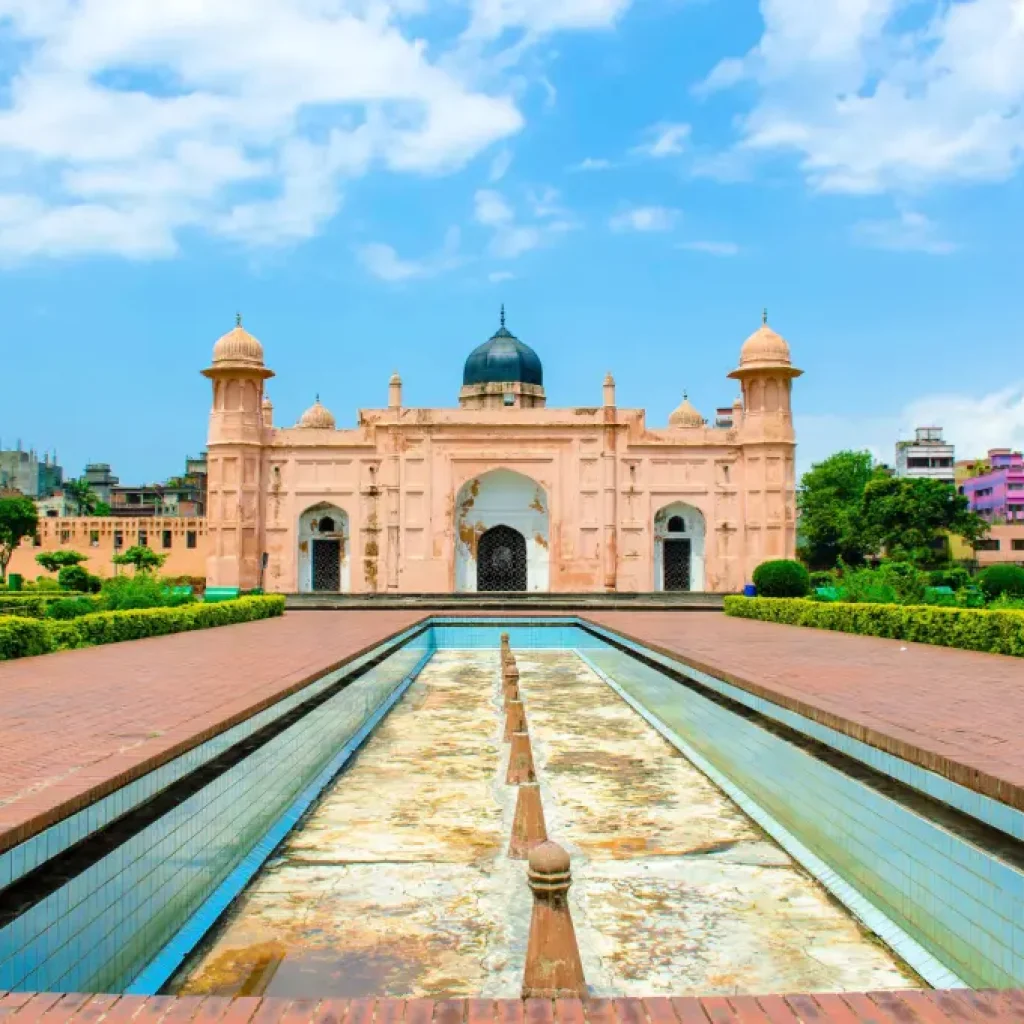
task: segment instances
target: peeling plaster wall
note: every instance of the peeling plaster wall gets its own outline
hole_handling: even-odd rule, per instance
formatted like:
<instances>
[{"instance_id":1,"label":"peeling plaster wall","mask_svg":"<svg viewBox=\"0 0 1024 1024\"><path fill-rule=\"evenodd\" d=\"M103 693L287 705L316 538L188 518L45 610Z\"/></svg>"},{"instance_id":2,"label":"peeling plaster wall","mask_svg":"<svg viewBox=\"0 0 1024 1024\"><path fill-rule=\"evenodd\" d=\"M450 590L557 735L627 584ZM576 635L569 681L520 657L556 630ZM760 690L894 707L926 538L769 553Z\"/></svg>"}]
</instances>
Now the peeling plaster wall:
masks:
<instances>
[{"instance_id":1,"label":"peeling plaster wall","mask_svg":"<svg viewBox=\"0 0 1024 1024\"><path fill-rule=\"evenodd\" d=\"M460 535L481 522L484 529L501 521L523 533L530 549L530 588L560 592L646 592L660 586L661 568L654 519L659 510L678 501L698 511L704 520L703 566L693 566L694 590L739 591L762 559L795 554L795 486L793 433L786 414L738 415L733 428L648 429L643 410L607 408L481 410L404 408L360 411L358 427L339 431L264 427L261 442L237 459L222 445L211 453L209 540L211 584L236 585L266 550L269 560L264 586L274 593L300 590L298 521L305 509L324 501L348 512L350 592L442 593L475 588L475 546ZM497 471L521 474L542 487L546 514L539 527L524 510L536 493L504 497L459 523L463 485Z\"/></svg>"},{"instance_id":2,"label":"peeling plaster wall","mask_svg":"<svg viewBox=\"0 0 1024 1024\"><path fill-rule=\"evenodd\" d=\"M493 526L505 525L517 530L526 540L527 568L527 590L541 592L549 590L549 519L546 495L542 487L530 478L506 469L497 469L470 480L461 488L456 500L455 514L456 534L455 538L456 560L455 586L457 592L475 592L477 588L477 545L481 535Z\"/></svg>"},{"instance_id":3,"label":"peeling plaster wall","mask_svg":"<svg viewBox=\"0 0 1024 1024\"><path fill-rule=\"evenodd\" d=\"M350 536L348 516L343 509L328 503L319 503L303 513L299 519L297 564L298 570L298 588L300 592L311 592L313 588L312 570L313 566L312 552L314 539L336 540L340 542L339 565L340 592L350 592ZM321 527L327 517L333 520L334 529L325 531Z\"/></svg>"},{"instance_id":4,"label":"peeling plaster wall","mask_svg":"<svg viewBox=\"0 0 1024 1024\"><path fill-rule=\"evenodd\" d=\"M664 540L669 539L687 539L691 542L690 563L690 590L698 592L705 590L705 522L703 514L693 506L680 502L674 502L659 510L654 517L654 554L653 591L664 591ZM683 517L685 529L682 533L675 532L669 533L667 527L669 519L675 516Z\"/></svg>"}]
</instances>

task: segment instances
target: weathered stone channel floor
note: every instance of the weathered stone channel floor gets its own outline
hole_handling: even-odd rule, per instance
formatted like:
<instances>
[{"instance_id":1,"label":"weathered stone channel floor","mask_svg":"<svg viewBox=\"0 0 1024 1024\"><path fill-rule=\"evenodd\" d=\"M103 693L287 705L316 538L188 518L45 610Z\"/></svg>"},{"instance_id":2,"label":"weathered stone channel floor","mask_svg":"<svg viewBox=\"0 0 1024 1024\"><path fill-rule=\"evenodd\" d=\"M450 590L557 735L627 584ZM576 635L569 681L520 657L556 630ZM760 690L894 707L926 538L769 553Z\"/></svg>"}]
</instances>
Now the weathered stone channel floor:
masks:
<instances>
[{"instance_id":1,"label":"weathered stone channel floor","mask_svg":"<svg viewBox=\"0 0 1024 1024\"><path fill-rule=\"evenodd\" d=\"M516 792L503 784L508 749L502 743L497 651L439 651L340 778L232 908L225 920L170 987L180 994L301 996L518 997L531 908L524 863L506 858ZM570 896L586 977L595 995L872 990L920 984L815 883L571 652L521 651L517 657L549 834L572 852L574 881Z\"/></svg>"}]
</instances>

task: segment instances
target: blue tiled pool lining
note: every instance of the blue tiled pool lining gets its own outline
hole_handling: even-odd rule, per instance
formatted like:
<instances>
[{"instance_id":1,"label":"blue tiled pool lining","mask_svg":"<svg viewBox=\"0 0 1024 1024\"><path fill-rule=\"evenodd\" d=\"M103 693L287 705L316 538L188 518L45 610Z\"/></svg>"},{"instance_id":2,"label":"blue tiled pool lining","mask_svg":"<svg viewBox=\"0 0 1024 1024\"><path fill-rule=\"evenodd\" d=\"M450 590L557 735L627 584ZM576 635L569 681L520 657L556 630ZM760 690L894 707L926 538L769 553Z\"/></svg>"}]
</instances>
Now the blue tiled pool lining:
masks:
<instances>
[{"instance_id":1,"label":"blue tiled pool lining","mask_svg":"<svg viewBox=\"0 0 1024 1024\"><path fill-rule=\"evenodd\" d=\"M15 916L9 910L0 929L0 990L156 992L406 690L436 649L497 649L500 632L509 632L513 650L574 650L619 695L726 793L931 984L1003 987L1024 982L1024 814L615 634L574 618L473 620L435 616L0 856L0 899L46 873L46 863L104 828L145 812L146 801L199 772L246 741L262 744L169 810ZM279 732L267 741L256 734L275 721ZM946 811L909 793L911 789L945 805ZM871 771L895 781L872 785ZM281 716L306 712L288 725Z\"/></svg>"}]
</instances>

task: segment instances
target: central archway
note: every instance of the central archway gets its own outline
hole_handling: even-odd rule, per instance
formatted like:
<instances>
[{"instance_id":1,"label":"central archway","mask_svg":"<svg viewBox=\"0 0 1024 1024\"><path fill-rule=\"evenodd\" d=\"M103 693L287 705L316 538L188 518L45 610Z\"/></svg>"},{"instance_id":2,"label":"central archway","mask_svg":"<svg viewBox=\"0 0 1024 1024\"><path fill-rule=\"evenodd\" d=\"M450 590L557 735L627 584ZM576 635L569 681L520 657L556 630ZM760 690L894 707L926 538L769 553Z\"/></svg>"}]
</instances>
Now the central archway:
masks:
<instances>
[{"instance_id":1,"label":"central archway","mask_svg":"<svg viewBox=\"0 0 1024 1024\"><path fill-rule=\"evenodd\" d=\"M526 591L528 580L526 539L522 534L508 526L500 525L483 532L478 542L477 565L477 592L501 592Z\"/></svg>"},{"instance_id":2,"label":"central archway","mask_svg":"<svg viewBox=\"0 0 1024 1024\"><path fill-rule=\"evenodd\" d=\"M470 479L457 492L455 504L455 550L454 583L456 592L474 592L487 589L498 590L545 591L549 589L549 515L546 492L535 480L509 469L495 468Z\"/></svg>"}]
</instances>

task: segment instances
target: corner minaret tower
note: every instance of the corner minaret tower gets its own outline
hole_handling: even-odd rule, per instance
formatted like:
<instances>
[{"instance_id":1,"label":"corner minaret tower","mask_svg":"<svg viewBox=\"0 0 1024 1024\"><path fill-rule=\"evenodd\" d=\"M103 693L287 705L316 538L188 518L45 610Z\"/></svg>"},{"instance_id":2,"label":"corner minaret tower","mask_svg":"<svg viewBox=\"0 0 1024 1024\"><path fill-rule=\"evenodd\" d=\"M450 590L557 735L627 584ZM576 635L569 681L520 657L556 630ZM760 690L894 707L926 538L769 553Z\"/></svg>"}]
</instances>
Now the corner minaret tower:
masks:
<instances>
[{"instance_id":1,"label":"corner minaret tower","mask_svg":"<svg viewBox=\"0 0 1024 1024\"><path fill-rule=\"evenodd\" d=\"M201 373L212 381L212 403L208 433L208 525L210 550L207 561L208 585L249 589L259 586L263 533L261 492L264 384L274 374L264 366L262 344L243 328L239 313L234 328L218 340L213 348L212 365Z\"/></svg>"},{"instance_id":2,"label":"corner minaret tower","mask_svg":"<svg viewBox=\"0 0 1024 1024\"><path fill-rule=\"evenodd\" d=\"M742 423L736 423L742 447L745 513L742 517L746 534L745 550L747 554L746 581L750 580L754 568L761 560L796 556L795 443L791 403L792 381L804 372L792 366L789 346L785 339L769 327L766 309L762 315L762 324L743 344L737 369L728 375L741 383L743 404Z\"/></svg>"}]
</instances>

